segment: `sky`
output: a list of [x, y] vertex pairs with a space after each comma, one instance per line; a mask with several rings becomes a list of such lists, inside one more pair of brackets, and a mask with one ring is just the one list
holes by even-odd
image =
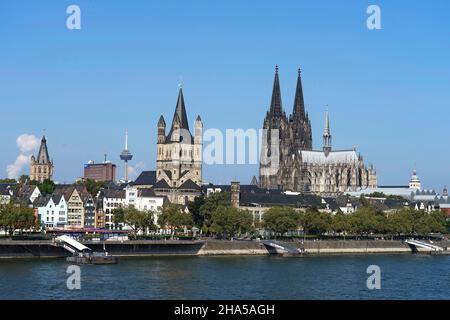
[[[178, 93], [178, 84], [182, 84], [191, 129], [198, 114], [202, 117], [205, 129], [260, 129], [270, 103], [275, 64], [279, 65], [283, 107], [288, 114], [292, 111], [298, 67], [301, 67], [306, 108], [312, 120], [314, 148], [321, 148], [325, 111], [329, 109], [334, 149], [357, 148], [367, 163], [376, 165], [380, 185], [406, 185], [415, 167], [424, 187], [440, 190], [450, 182], [449, 102], [450, 98], [450, 2], [446, 0], [418, 1], [356, 1], [241, 1], [237, 0], [223, 1], [200, 0], [192, 1], [119, 1], [93, 0], [49, 1], [0, 0], [0, 134], [0, 177], [8, 176], [8, 165], [16, 174], [28, 173], [27, 159], [36, 149], [36, 141], [24, 138], [47, 136], [50, 154], [55, 164], [55, 180], [68, 183], [83, 175], [83, 164], [90, 160], [101, 162], [106, 152], [108, 159], [119, 164], [118, 176], [123, 177], [119, 155], [124, 147], [124, 130], [129, 129], [129, 149], [133, 152], [132, 175], [155, 168], [157, 122], [162, 113], [170, 126]], [[258, 165], [204, 165], [204, 181], [226, 184], [235, 179], [247, 184], [258, 171]], [[67, 6], [77, 4], [81, 10], [81, 30], [70, 30], [66, 28]], [[366, 8], [373, 3], [381, 8], [381, 30], [368, 30]]]

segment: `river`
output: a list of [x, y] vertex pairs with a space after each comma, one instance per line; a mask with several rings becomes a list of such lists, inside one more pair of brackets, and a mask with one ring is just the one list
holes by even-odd
[[[123, 258], [118, 265], [88, 266], [81, 266], [81, 290], [69, 290], [66, 283], [69, 276], [66, 272], [69, 264], [62, 260], [0, 260], [0, 299], [30, 299], [34, 300], [61, 299], [214, 299], [222, 300], [235, 299], [248, 299], [252, 300], [269, 299], [281, 300], [300, 299], [450, 299], [450, 256], [439, 256], [400, 254], [393, 255], [312, 256], [303, 258], [290, 258], [261, 256], [177, 257]], [[367, 268], [371, 265], [378, 265], [381, 270], [381, 290], [368, 290], [366, 283], [368, 277]]]

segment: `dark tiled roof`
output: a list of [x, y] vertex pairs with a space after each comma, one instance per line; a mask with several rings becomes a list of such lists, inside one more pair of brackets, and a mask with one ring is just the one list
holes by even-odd
[[126, 191], [124, 190], [117, 190], [107, 189], [103, 189], [100, 194], [100, 197], [106, 198], [110, 198], [123, 199], [126, 197]]
[[181, 173], [180, 178], [184, 176], [186, 174], [190, 172], [187, 170], [185, 170]]
[[143, 171], [135, 181], [133, 184], [134, 185], [148, 185], [150, 186], [155, 185], [156, 181], [156, 171]]
[[60, 202], [63, 197], [63, 195], [53, 195], [52, 198], [54, 203], [57, 204]]
[[317, 196], [311, 195], [288, 195], [281, 193], [263, 193], [241, 192], [240, 197], [240, 205], [252, 204], [256, 204], [268, 206], [275, 205], [289, 205], [299, 207], [321, 207], [322, 205], [321, 198]]
[[151, 188], [147, 188], [145, 189], [141, 189], [138, 191], [139, 195], [139, 197], [156, 197], [154, 190]]
[[170, 180], [171, 178], [172, 180], [172, 172], [169, 170], [164, 170], [164, 171]]
[[14, 185], [8, 184], [0, 184], [0, 195], [11, 195], [10, 191], [13, 186]]
[[30, 185], [22, 185], [17, 191], [16, 196], [20, 198], [30, 198], [32, 194], [37, 187], [38, 186]]
[[201, 189], [201, 187], [199, 186], [190, 179], [189, 179], [183, 183], [178, 189], [183, 190], [196, 190], [200, 191]]
[[[281, 194], [284, 192], [280, 189], [268, 189], [260, 188], [256, 185], [249, 184], [251, 185], [240, 185], [240, 188], [241, 192], [261, 193], [266, 194]], [[206, 192], [208, 188], [219, 188], [224, 192], [230, 192], [231, 190], [231, 185], [215, 185], [212, 184], [208, 185], [203, 185], [202, 188], [203, 191]]]
[[34, 207], [43, 207], [47, 206], [47, 205], [51, 198], [51, 196], [41, 196], [37, 198], [34, 203]]
[[130, 184], [126, 183], [118, 184], [114, 182], [109, 181], [105, 186], [105, 189], [119, 190], [123, 190], [125, 188]]
[[66, 200], [68, 201], [72, 195], [75, 189], [75, 186], [73, 185], [57, 185], [53, 193], [53, 196], [56, 196], [63, 195]]
[[159, 181], [154, 185], [154, 189], [168, 189], [172, 188], [168, 185], [168, 183], [163, 179]]

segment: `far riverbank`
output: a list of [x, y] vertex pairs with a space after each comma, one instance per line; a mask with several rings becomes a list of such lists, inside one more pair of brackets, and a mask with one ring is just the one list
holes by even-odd
[[[120, 257], [163, 256], [207, 256], [230, 255], [270, 255], [269, 251], [261, 241], [244, 241], [236, 240], [232, 241], [220, 240], [191, 241], [181, 240], [146, 240], [144, 241], [129, 241], [119, 242], [108, 241], [104, 243], [88, 241], [82, 243], [94, 251], [100, 252], [105, 250], [111, 254]], [[399, 240], [307, 240], [303, 242], [284, 242], [290, 246], [304, 249], [309, 255], [333, 255], [356, 254], [403, 254], [412, 252], [411, 248], [404, 242]], [[55, 246], [52, 241], [23, 241], [1, 240], [0, 245], [0, 258], [64, 258], [71, 254], [61, 247]], [[436, 245], [444, 247], [450, 246], [448, 241], [435, 241]]]

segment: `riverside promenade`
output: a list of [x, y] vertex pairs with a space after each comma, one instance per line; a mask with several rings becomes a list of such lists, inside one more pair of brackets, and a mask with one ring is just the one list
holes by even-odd
[[[169, 256], [178, 256], [182, 255], [195, 256], [240, 255], [269, 255], [269, 252], [262, 242], [257, 241], [197, 240], [193, 241], [185, 240], [143, 240], [141, 241], [112, 241], [100, 242], [86, 241], [82, 243], [94, 251], [101, 252], [105, 249], [109, 253], [116, 256], [123, 257], [156, 256], [162, 255]], [[304, 242], [285, 242], [290, 246], [304, 249], [310, 255], [368, 254], [411, 253], [411, 249], [404, 241], [398, 240], [308, 240]], [[0, 245], [0, 259], [5, 258], [62, 258], [71, 255], [64, 248], [57, 246], [53, 241], [47, 240], [43, 241], [1, 240]], [[443, 247], [449, 247], [450, 243], [443, 241], [434, 243]]]

